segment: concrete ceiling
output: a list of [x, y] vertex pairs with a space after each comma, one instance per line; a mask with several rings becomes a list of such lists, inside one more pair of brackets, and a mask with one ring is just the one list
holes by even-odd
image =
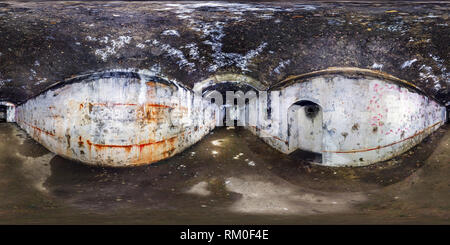
[[287, 77], [337, 66], [355, 67], [380, 70], [410, 82], [448, 105], [450, 33], [449, 22], [450, 3], [407, 4], [403, 3], [316, 3], [312, 4], [292, 3], [257, 3], [115, 2], [1, 2], [0, 7], [0, 99], [18, 103], [23, 102], [54, 84], [82, 74], [114, 69], [139, 69], [156, 71], [163, 76], [177, 81], [189, 87], [210, 77], [222, 74], [233, 74], [244, 75], [268, 85], [277, 83]]

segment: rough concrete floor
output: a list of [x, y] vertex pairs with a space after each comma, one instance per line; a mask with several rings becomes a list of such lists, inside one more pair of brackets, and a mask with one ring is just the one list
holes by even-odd
[[14, 124], [1, 123], [0, 131], [0, 224], [449, 224], [450, 210], [449, 180], [450, 174], [450, 138], [449, 125], [444, 126], [412, 150], [395, 159], [367, 167], [353, 168], [327, 168], [308, 164], [295, 154], [288, 156], [280, 154], [244, 129], [220, 128], [186, 151], [170, 159], [149, 166], [119, 169], [91, 167], [56, 156], [35, 142]]

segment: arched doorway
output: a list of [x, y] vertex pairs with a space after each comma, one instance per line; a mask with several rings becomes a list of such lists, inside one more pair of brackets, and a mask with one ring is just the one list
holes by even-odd
[[322, 162], [322, 149], [323, 127], [322, 128], [323, 120], [323, 114], [321, 106], [314, 102], [307, 100], [301, 100], [291, 105], [288, 110], [288, 136], [289, 148], [291, 152], [295, 152], [294, 154], [307, 160], [317, 162]]
[[[245, 83], [229, 82], [221, 82], [205, 87], [202, 91], [203, 97], [212, 102], [215, 103], [217, 98], [213, 98], [220, 94], [220, 98], [218, 98], [221, 104], [218, 112], [216, 112], [219, 118], [222, 122], [221, 124], [215, 126], [242, 126], [246, 127], [251, 126], [256, 126], [257, 116], [257, 102], [258, 90], [250, 85]], [[208, 94], [213, 92], [214, 92], [213, 97]]]
[[0, 102], [0, 122], [15, 122], [15, 105], [9, 102], [1, 101]]

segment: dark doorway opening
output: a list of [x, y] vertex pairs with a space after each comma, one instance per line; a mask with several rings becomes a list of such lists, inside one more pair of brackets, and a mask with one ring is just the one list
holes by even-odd
[[7, 121], [7, 107], [3, 105], [0, 105], [0, 123], [3, 123]]
[[288, 111], [288, 127], [289, 147], [291, 152], [291, 156], [297, 158], [308, 161], [313, 161], [318, 163], [322, 163], [322, 155], [323, 119], [321, 106], [309, 100], [300, 100], [291, 105]]
[[[257, 97], [258, 92], [255, 88], [245, 83], [225, 82], [221, 82], [207, 87], [202, 90], [202, 94], [212, 91], [216, 91], [220, 93], [222, 97], [223, 106], [221, 107], [220, 116], [224, 126], [239, 126], [243, 124], [247, 127], [250, 117], [249, 106], [249, 98], [242, 97], [250, 91], [253, 91]], [[235, 98], [231, 102], [227, 100], [226, 93], [228, 91], [235, 93], [239, 91], [243, 93], [239, 98], [244, 100], [244, 105], [241, 107], [239, 107], [238, 98]], [[235, 108], [232, 112], [227, 114], [227, 108]], [[232, 120], [231, 125], [229, 120]], [[228, 119], [228, 125], [226, 124]]]

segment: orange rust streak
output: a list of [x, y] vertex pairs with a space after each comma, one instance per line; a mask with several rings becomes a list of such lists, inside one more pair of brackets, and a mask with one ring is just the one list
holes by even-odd
[[[106, 103], [91, 103], [92, 105], [97, 106], [110, 106], [108, 105], [117, 106], [136, 106], [139, 104], [127, 103], [114, 103], [110, 104]], [[172, 108], [174, 107], [162, 104], [144, 104], [149, 107], [167, 108]]]
[[413, 135], [399, 141], [394, 142], [383, 146], [378, 146], [374, 148], [364, 149], [355, 150], [343, 151], [323, 151], [321, 152], [336, 153], [351, 153], [364, 152], [381, 149], [381, 148], [385, 148], [391, 146], [405, 141], [415, 137], [423, 133], [427, 130], [443, 122], [441, 121], [440, 121], [436, 123], [420, 131], [419, 131]]
[[283, 140], [276, 136], [271, 136], [275, 139], [281, 141], [287, 144], [288, 142]]
[[138, 104], [128, 103], [114, 103], [113, 106], [135, 106]]
[[128, 103], [114, 103], [110, 104], [106, 103], [91, 103], [92, 105], [97, 106], [110, 106], [108, 105], [117, 106], [135, 106], [138, 104]]
[[27, 123], [23, 121], [19, 121], [21, 122], [38, 131], [39, 132], [46, 134], [46, 135], [55, 136], [53, 133], [43, 130], [33, 125]]
[[107, 106], [107, 104], [105, 103], [89, 103], [90, 105], [95, 106]]
[[147, 147], [145, 146], [156, 144], [160, 144], [165, 142], [167, 141], [172, 142], [179, 136], [175, 136], [173, 137], [159, 141], [149, 142], [140, 144], [124, 145], [114, 145], [96, 144], [93, 143], [89, 140], [87, 140], [87, 144], [90, 146], [94, 146], [95, 148], [100, 150], [106, 148], [124, 148], [128, 151], [131, 150], [132, 147], [139, 147], [142, 151], [142, 148]]
[[168, 87], [170, 86], [162, 83], [160, 83], [153, 81], [148, 81], [147, 80], [146, 85], [152, 87], [158, 87], [156, 86], [161, 87]]
[[145, 105], [150, 107], [165, 108], [172, 108], [174, 107], [166, 105], [160, 104], [147, 104]]

